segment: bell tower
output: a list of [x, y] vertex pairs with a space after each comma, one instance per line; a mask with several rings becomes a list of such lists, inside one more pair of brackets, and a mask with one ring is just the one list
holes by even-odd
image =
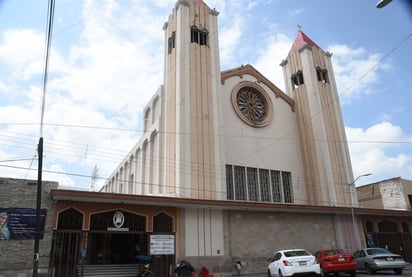
[[283, 68], [287, 94], [294, 99], [297, 117], [299, 137], [302, 154], [306, 187], [307, 204], [311, 205], [332, 206], [351, 206], [349, 185], [353, 179], [353, 175], [341, 109], [331, 61], [332, 54], [323, 50], [303, 32], [300, 29], [286, 59], [280, 64]]
[[164, 69], [164, 103], [165, 107], [164, 120], [164, 143], [163, 150], [164, 178], [167, 192], [177, 194], [182, 197], [205, 199], [215, 199], [223, 197], [217, 193], [221, 190], [216, 174], [220, 159], [218, 127], [217, 108], [220, 86], [220, 76], [217, 11], [211, 9], [201, 0], [178, 0], [164, 27], [165, 34]]

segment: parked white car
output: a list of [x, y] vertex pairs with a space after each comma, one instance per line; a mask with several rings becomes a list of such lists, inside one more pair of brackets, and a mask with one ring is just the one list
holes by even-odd
[[279, 277], [287, 277], [292, 276], [296, 274], [306, 274], [321, 275], [320, 266], [317, 262], [315, 257], [308, 251], [304, 249], [289, 249], [287, 250], [280, 250], [275, 253], [273, 257], [269, 261], [270, 263], [268, 267], [267, 276], [270, 277], [278, 276]]

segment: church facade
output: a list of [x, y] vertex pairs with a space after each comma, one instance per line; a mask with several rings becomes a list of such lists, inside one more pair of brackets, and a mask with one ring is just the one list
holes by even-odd
[[[163, 28], [165, 36], [164, 61], [164, 82], [144, 109], [144, 134], [127, 156], [119, 165], [103, 188], [102, 192], [136, 195], [160, 196], [204, 200], [237, 201], [304, 206], [350, 207], [352, 196], [356, 204], [356, 195], [350, 195], [349, 185], [353, 179], [352, 171], [338, 95], [331, 62], [331, 53], [326, 52], [300, 30], [288, 55], [282, 63], [287, 92], [282, 91], [250, 64], [221, 72], [219, 59], [218, 18], [219, 13], [201, 0], [178, 0]], [[223, 250], [225, 246], [226, 214], [221, 210], [214, 210], [212, 217], [209, 210], [186, 209], [180, 218], [185, 235], [180, 240], [184, 246], [179, 256], [188, 257], [197, 257], [226, 255]], [[330, 240], [321, 246], [355, 248], [350, 215], [329, 217], [323, 224], [329, 226]], [[198, 214], [206, 215], [214, 220], [206, 220]], [[207, 230], [211, 232], [191, 232], [191, 230]], [[275, 222], [277, 215], [270, 215]], [[305, 224], [304, 216], [299, 224]], [[274, 61], [274, 66], [278, 66], [279, 61]]]
[[348, 185], [353, 179], [344, 126], [331, 61], [331, 53], [325, 52], [300, 30], [288, 55], [282, 62], [287, 92], [282, 91], [250, 64], [221, 72], [220, 68], [217, 20], [218, 12], [208, 7], [203, 1], [177, 1], [165, 27], [164, 82], [144, 109], [144, 135], [120, 164], [104, 186], [103, 191], [120, 193], [162, 195], [200, 199], [237, 200], [347, 207], [351, 205]]

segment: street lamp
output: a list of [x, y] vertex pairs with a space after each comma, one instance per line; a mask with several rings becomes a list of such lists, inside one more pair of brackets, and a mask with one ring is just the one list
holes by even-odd
[[389, 3], [393, 1], [391, 0], [380, 0], [376, 5], [377, 8], [382, 8], [389, 4]]
[[353, 230], [355, 238], [356, 246], [358, 250], [360, 248], [360, 244], [359, 233], [357, 227], [354, 211], [353, 194], [353, 193], [357, 191], [353, 188], [355, 188], [355, 183], [359, 178], [372, 175], [370, 174], [372, 173], [368, 173], [359, 176], [352, 181], [349, 185], [350, 189], [350, 199], [351, 211], [353, 226]]

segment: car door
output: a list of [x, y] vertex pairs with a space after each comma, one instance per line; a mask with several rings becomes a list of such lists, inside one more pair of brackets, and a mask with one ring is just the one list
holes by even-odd
[[277, 252], [274, 256], [269, 265], [270, 271], [272, 274], [276, 274], [277, 275], [279, 271], [280, 263], [280, 262], [282, 255], [280, 252]]
[[364, 269], [364, 266], [366, 258], [366, 254], [365, 250], [359, 250], [355, 252], [353, 256], [355, 259], [357, 265], [357, 269]]

